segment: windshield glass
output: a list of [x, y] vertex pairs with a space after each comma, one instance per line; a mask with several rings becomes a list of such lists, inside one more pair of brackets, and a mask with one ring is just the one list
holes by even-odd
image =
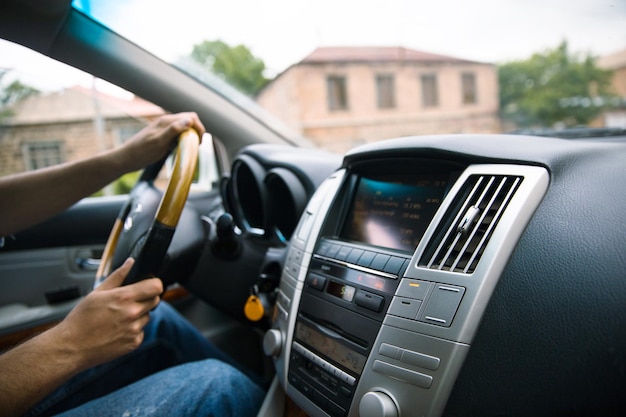
[[212, 1], [112, 0], [100, 1], [74, 0], [75, 7], [163, 59], [177, 65], [244, 106], [261, 107], [322, 147], [338, 151], [376, 140], [407, 135], [449, 133], [495, 133], [527, 129], [561, 129], [575, 126], [626, 127], [626, 2], [610, 0], [478, 0], [470, 2], [462, 0], [430, 1], [400, 0], [373, 1], [277, 0], [260, 2], [249, 0]]

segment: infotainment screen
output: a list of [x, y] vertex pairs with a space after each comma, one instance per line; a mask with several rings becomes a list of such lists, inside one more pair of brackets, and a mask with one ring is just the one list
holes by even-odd
[[340, 235], [341, 238], [376, 246], [410, 252], [414, 251], [440, 204], [448, 188], [449, 174], [433, 174], [416, 176], [400, 175], [360, 177], [352, 203], [345, 223]]

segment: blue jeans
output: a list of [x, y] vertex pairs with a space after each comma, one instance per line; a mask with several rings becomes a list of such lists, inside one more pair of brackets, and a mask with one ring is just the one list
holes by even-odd
[[151, 312], [151, 320], [144, 330], [144, 341], [138, 349], [115, 360], [88, 370], [71, 379], [26, 413], [28, 417], [56, 415], [60, 413], [69, 416], [123, 416], [164, 416], [168, 415], [185, 416], [251, 416], [255, 415], [263, 399], [263, 390], [240, 370], [236, 369], [237, 363], [209, 342], [184, 318], [169, 305], [163, 302]]

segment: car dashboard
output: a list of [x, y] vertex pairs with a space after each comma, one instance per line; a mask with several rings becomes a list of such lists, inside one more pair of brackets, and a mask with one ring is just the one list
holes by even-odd
[[[584, 414], [591, 410], [614, 411], [620, 385], [624, 388], [624, 373], [611, 365], [625, 357], [612, 348], [624, 345], [624, 310], [613, 302], [596, 302], [593, 316], [611, 314], [611, 319], [599, 325], [581, 313], [589, 308], [589, 297], [580, 297], [583, 284], [596, 299], [614, 291], [612, 299], [625, 300], [624, 258], [604, 264], [603, 273], [579, 274], [581, 266], [597, 249], [595, 236], [612, 223], [608, 218], [598, 221], [603, 227], [582, 231], [589, 206], [605, 205], [601, 200], [608, 197], [614, 209], [626, 203], [624, 187], [598, 195], [598, 188], [580, 182], [599, 182], [606, 188], [617, 187], [625, 169], [617, 155], [624, 155], [624, 144], [500, 135], [492, 136], [446, 136], [396, 139], [363, 146], [347, 154], [341, 166], [323, 181], [304, 209], [288, 243], [269, 330], [264, 334], [263, 349], [273, 359], [277, 379], [285, 393], [309, 416], [527, 415]], [[610, 238], [601, 242], [608, 253], [624, 247], [624, 235], [609, 232]], [[577, 366], [582, 379], [573, 380], [568, 377], [571, 366]], [[607, 336], [615, 339], [611, 348], [602, 345]], [[589, 402], [581, 402], [581, 392], [587, 393]], [[616, 384], [605, 390], [607, 380]]]

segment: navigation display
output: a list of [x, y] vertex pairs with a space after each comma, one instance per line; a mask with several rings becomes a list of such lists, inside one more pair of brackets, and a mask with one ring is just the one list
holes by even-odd
[[409, 181], [407, 175], [399, 176], [378, 176], [374, 178], [361, 177], [345, 224], [340, 236], [341, 238], [376, 246], [413, 252], [417, 246], [434, 214], [440, 205], [448, 186], [448, 175], [443, 174], [413, 176]]

